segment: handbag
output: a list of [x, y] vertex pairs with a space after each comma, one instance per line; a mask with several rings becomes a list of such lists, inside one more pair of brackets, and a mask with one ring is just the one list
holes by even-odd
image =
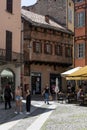
[[20, 100], [23, 100], [23, 97], [21, 95]]
[[52, 95], [49, 95], [49, 100], [51, 100], [52, 102], [53, 98]]

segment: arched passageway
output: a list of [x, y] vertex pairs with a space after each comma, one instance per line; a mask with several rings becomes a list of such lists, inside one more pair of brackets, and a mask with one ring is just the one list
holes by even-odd
[[1, 80], [0, 78], [0, 85], [1, 83], [0, 87], [1, 85], [0, 91], [0, 95], [2, 101], [4, 96], [3, 94], [5, 86], [8, 84], [10, 85], [13, 95], [14, 98], [15, 83], [15, 75], [12, 70], [8, 69], [4, 69], [1, 73], [0, 76]]

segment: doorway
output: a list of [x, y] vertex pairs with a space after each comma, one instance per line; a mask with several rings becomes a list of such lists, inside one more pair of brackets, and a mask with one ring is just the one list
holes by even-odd
[[39, 73], [32, 73], [31, 76], [31, 88], [33, 96], [35, 94], [41, 94], [41, 74]]

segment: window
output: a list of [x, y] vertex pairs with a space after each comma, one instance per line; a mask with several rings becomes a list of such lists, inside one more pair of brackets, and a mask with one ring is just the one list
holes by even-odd
[[62, 46], [60, 45], [56, 45], [55, 48], [55, 54], [59, 56], [62, 56]]
[[85, 44], [83, 43], [81, 43], [75, 46], [75, 57], [79, 58], [83, 58], [85, 55]]
[[44, 52], [47, 54], [52, 54], [52, 45], [48, 43], [47, 42], [44, 46]]
[[68, 20], [71, 24], [72, 22], [72, 11], [69, 7], [68, 9]]
[[65, 56], [68, 57], [72, 57], [72, 48], [70, 47], [65, 47]]
[[83, 44], [79, 44], [78, 48], [79, 47], [78, 49], [79, 53], [78, 52], [78, 57], [83, 57], [83, 52], [84, 52], [83, 48]]
[[42, 44], [38, 42], [34, 42], [33, 45], [33, 51], [36, 53], [41, 53], [42, 51]]
[[85, 12], [83, 11], [79, 13], [76, 13], [75, 16], [75, 26], [77, 27], [81, 27], [85, 25]]
[[10, 13], [12, 13], [12, 10], [13, 0], [7, 0], [6, 7], [7, 11]]

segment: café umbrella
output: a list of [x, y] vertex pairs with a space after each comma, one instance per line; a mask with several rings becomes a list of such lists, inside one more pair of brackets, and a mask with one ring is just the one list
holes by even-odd
[[87, 66], [85, 66], [81, 68], [75, 72], [74, 72], [67, 76], [70, 77], [74, 77], [72, 78], [77, 77], [82, 77], [80, 78], [84, 77], [82, 78], [87, 77]]
[[76, 91], [78, 88], [77, 81], [80, 80], [87, 80], [87, 66], [83, 66], [85, 67], [82, 67], [78, 70], [74, 72], [67, 76], [66, 75], [66, 80], [75, 80], [76, 82]]
[[72, 69], [66, 71], [62, 73], [61, 72], [61, 76], [66, 78], [67, 77], [71, 74], [81, 69], [83, 67], [78, 66], [80, 67], [76, 67]]
[[57, 94], [59, 91], [59, 82], [57, 77], [56, 80], [56, 86], [55, 87], [56, 99], [57, 101]]

